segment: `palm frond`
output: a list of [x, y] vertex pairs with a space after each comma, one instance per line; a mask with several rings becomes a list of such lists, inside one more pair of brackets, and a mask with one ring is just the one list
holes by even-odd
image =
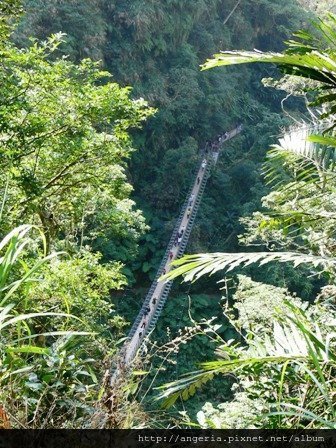
[[[267, 52], [268, 53], [257, 50], [251, 51], [222, 51], [206, 61], [202, 66], [203, 70], [210, 69], [215, 67], [251, 63], [269, 63], [277, 65], [283, 73], [313, 80], [318, 82], [317, 87], [309, 89], [319, 93], [312, 104], [313, 105], [325, 106], [329, 109], [324, 113], [324, 118], [336, 112], [336, 91], [336, 56], [335, 47], [336, 25], [336, 16], [330, 14], [327, 21], [320, 20], [314, 24], [320, 34], [320, 38], [315, 37], [307, 31], [300, 31], [293, 35], [300, 40], [286, 41], [287, 47], [285, 53]], [[322, 48], [326, 50], [319, 50]]]
[[183, 400], [187, 400], [195, 395], [196, 391], [203, 387], [209, 381], [219, 374], [232, 374], [245, 368], [251, 369], [254, 366], [260, 366], [268, 364], [282, 364], [289, 361], [292, 362], [305, 359], [304, 355], [283, 354], [279, 356], [256, 356], [226, 360], [219, 360], [207, 362], [200, 364], [201, 370], [189, 373], [177, 381], [171, 382], [157, 388], [157, 390], [164, 390], [157, 398], [157, 400], [163, 400], [162, 407], [167, 408], [172, 406], [178, 398], [182, 398]]
[[336, 55], [323, 53], [316, 50], [312, 50], [303, 54], [293, 53], [291, 54], [270, 52], [266, 53], [256, 50], [252, 51], [225, 51], [214, 55], [212, 59], [208, 59], [202, 67], [203, 70], [210, 69], [215, 67], [251, 63], [272, 63], [278, 65], [281, 71], [286, 74], [294, 75], [318, 81], [325, 84], [331, 89], [336, 88]]
[[[158, 388], [164, 391], [157, 399], [163, 400], [163, 407], [170, 407], [179, 398], [186, 400], [193, 396], [198, 388], [202, 387], [215, 376], [219, 374], [233, 374], [245, 368], [251, 370], [256, 366], [260, 367], [267, 364], [285, 364], [304, 361], [308, 360], [308, 347], [301, 328], [297, 327], [295, 321], [284, 319], [285, 323], [274, 322], [273, 337], [266, 335], [262, 337], [257, 336], [250, 340], [248, 349], [238, 350], [229, 346], [221, 347], [216, 353], [224, 358], [213, 361], [201, 363], [200, 366], [201, 370], [187, 374], [182, 378]], [[292, 312], [297, 312], [296, 307], [291, 307]]]
[[222, 270], [228, 272], [238, 267], [245, 267], [255, 263], [261, 266], [274, 261], [285, 263], [290, 262], [296, 267], [302, 264], [312, 264], [315, 268], [322, 267], [323, 270], [330, 269], [334, 269], [336, 265], [336, 259], [334, 258], [291, 252], [256, 252], [244, 253], [223, 253], [201, 254], [187, 255], [173, 262], [172, 264], [174, 268], [160, 279], [168, 281], [183, 275], [185, 281], [194, 281], [207, 274], [212, 275]]
[[[242, 371], [250, 373], [255, 372], [255, 368], [261, 372], [265, 365], [274, 366], [279, 370], [279, 366], [283, 365], [282, 372], [282, 383], [284, 383], [284, 373], [289, 364], [295, 364], [308, 375], [319, 390], [325, 401], [329, 403], [329, 409], [333, 408], [329, 392], [328, 386], [325, 382], [321, 367], [335, 362], [336, 358], [334, 354], [328, 357], [328, 345], [320, 337], [321, 332], [317, 325], [314, 332], [310, 330], [306, 312], [302, 309], [286, 301], [288, 308], [288, 313], [281, 316], [281, 321], [275, 319], [272, 336], [250, 333], [254, 337], [248, 339], [248, 348], [230, 347], [229, 345], [221, 347], [218, 351], [218, 356], [222, 350], [224, 359], [201, 363], [200, 370], [185, 375], [180, 379], [157, 388], [162, 391], [157, 400], [163, 400], [163, 407], [171, 407], [179, 397], [186, 401], [209, 381], [219, 374], [237, 374]], [[315, 373], [308, 366], [313, 366]]]
[[[323, 126], [313, 127], [303, 123], [301, 126], [287, 130], [279, 140], [279, 145], [273, 146], [275, 150], [289, 153], [294, 155], [298, 159], [305, 159], [308, 163], [316, 165], [320, 168], [325, 170], [332, 171], [335, 169], [336, 159], [336, 138], [332, 136], [328, 136], [316, 135], [319, 133], [323, 133], [325, 128]], [[272, 151], [269, 155], [272, 156]]]

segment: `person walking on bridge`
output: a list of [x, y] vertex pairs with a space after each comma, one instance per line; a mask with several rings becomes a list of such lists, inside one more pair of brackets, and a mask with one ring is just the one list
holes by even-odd
[[169, 260], [171, 261], [173, 259], [174, 255], [173, 251], [171, 250], [169, 253]]
[[178, 232], [177, 237], [179, 242], [177, 243], [179, 244], [180, 241], [181, 242], [183, 236], [184, 230], [184, 228], [183, 228]]
[[191, 215], [191, 209], [192, 211], [191, 207], [188, 207], [187, 212], [187, 219], [189, 219]]
[[207, 160], [204, 158], [201, 165], [202, 170], [204, 171], [205, 168], [207, 163]]
[[191, 194], [189, 202], [189, 206], [192, 206], [195, 198], [195, 194]]

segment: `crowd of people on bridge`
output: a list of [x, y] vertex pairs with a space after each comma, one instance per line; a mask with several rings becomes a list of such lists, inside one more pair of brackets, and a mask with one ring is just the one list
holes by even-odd
[[[146, 319], [150, 313], [152, 309], [151, 305], [155, 308], [157, 302], [157, 298], [153, 297], [149, 305], [145, 307], [143, 311], [141, 324], [140, 326], [140, 330], [138, 334], [139, 339], [141, 339], [148, 324], [150, 319]], [[172, 246], [168, 253], [168, 263], [171, 263], [175, 257], [177, 253], [177, 249], [180, 245], [182, 241], [185, 230], [185, 228], [181, 226], [177, 232]], [[186, 219], [189, 220], [192, 212], [196, 195], [193, 192], [188, 199], [188, 207], [186, 211]], [[161, 274], [162, 276], [166, 275], [167, 271], [167, 264], [162, 270]], [[199, 185], [199, 182], [196, 183]]]
[[230, 134], [231, 136], [234, 131], [241, 132], [242, 128], [243, 128], [242, 124], [237, 124], [237, 126], [235, 130], [231, 132], [225, 132], [221, 134], [217, 135], [217, 136], [213, 141], [207, 140], [205, 144], [204, 153], [207, 155], [210, 151], [214, 153], [218, 153], [223, 142], [230, 138]]
[[148, 323], [147, 316], [151, 313], [152, 307], [155, 308], [157, 302], [157, 298], [153, 296], [149, 304], [150, 305], [147, 305], [143, 311], [141, 324], [139, 334], [138, 333], [139, 338], [141, 338], [143, 334], [143, 332], [146, 328]]

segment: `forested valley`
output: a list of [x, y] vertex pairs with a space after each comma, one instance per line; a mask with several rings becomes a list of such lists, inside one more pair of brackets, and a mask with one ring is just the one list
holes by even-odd
[[[0, 428], [272, 428], [335, 428], [336, 314], [336, 182], [336, 8], [333, 0], [179, 0], [3, 0], [0, 4], [0, 161], [1, 173], [0, 184]], [[158, 275], [162, 284], [175, 280], [154, 328], [133, 337], [143, 343], [128, 366], [120, 355], [130, 341], [127, 337], [152, 283], [157, 283]], [[186, 197], [188, 221], [196, 198], [187, 195], [194, 182], [197, 191], [206, 162], [210, 173], [184, 253], [180, 258], [176, 236], [168, 273], [161, 265]], [[240, 131], [221, 145], [217, 161], [210, 170], [211, 143], [234, 130]]]

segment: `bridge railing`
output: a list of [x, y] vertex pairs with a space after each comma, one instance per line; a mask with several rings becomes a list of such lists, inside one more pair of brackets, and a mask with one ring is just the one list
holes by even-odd
[[[171, 237], [166, 247], [166, 249], [161, 262], [151, 286], [148, 292], [141, 308], [132, 326], [128, 336], [128, 341], [133, 337], [137, 330], [142, 319], [145, 310], [150, 304], [159, 279], [162, 275], [164, 266], [166, 265], [168, 260], [170, 251], [173, 249], [176, 238], [179, 231], [186, 211], [189, 205], [190, 197], [194, 188], [195, 180], [189, 189], [188, 193], [181, 209], [179, 216], [176, 221]], [[169, 294], [173, 281], [165, 282], [161, 295], [157, 299], [157, 304], [151, 320], [143, 331], [143, 337], [144, 337], [153, 330]], [[178, 253], [180, 253], [180, 249], [187, 236], [189, 237], [192, 225], [190, 224], [191, 216], [184, 232]], [[139, 340], [133, 347], [129, 355], [131, 359], [137, 352], [143, 341]], [[197, 167], [196, 175], [197, 177], [201, 167], [202, 161], [201, 159]], [[198, 198], [199, 194], [198, 193], [194, 204], [199, 203]], [[209, 164], [207, 164], [207, 169], [204, 177], [209, 169]]]
[[[158, 280], [162, 275], [162, 271], [168, 260], [169, 254], [173, 247], [175, 242], [175, 238], [181, 226], [182, 221], [189, 204], [191, 195], [197, 180], [196, 178], [191, 186], [176, 223], [171, 237], [159, 268], [151, 287], [147, 294], [142, 307], [129, 333], [128, 340], [130, 340], [135, 334], [142, 319], [144, 311], [150, 304], [154, 291], [157, 285]], [[208, 177], [209, 177], [213, 161], [211, 154], [210, 152], [207, 157], [207, 163], [198, 192], [197, 196], [195, 197], [191, 215], [186, 225], [177, 254], [178, 257], [182, 256], [188, 243], [189, 238], [197, 213], [206, 184]], [[159, 297], [157, 297], [157, 303], [155, 311], [152, 316], [150, 321], [143, 331], [143, 338], [154, 329], [157, 321], [161, 313], [167, 299], [173, 283], [172, 281], [167, 281]], [[133, 346], [131, 350], [128, 354], [128, 358], [131, 359], [135, 356], [139, 348], [142, 344], [143, 340], [139, 339]], [[203, 159], [200, 160], [196, 174], [198, 176], [202, 165]]]
[[[169, 257], [169, 254], [175, 242], [176, 237], [178, 233], [186, 210], [188, 206], [190, 196], [194, 186], [193, 183], [188, 192], [187, 198], [184, 203], [181, 209], [180, 214], [176, 221], [171, 237], [166, 247], [165, 251], [150, 288], [147, 293], [140, 310], [130, 330], [128, 335], [128, 339], [132, 338], [136, 332], [139, 325], [142, 319], [144, 310], [150, 305], [151, 299], [156, 288], [158, 280], [162, 276], [163, 269], [167, 262]], [[159, 303], [160, 298], [158, 298]], [[145, 332], [148, 333], [148, 331]]]

